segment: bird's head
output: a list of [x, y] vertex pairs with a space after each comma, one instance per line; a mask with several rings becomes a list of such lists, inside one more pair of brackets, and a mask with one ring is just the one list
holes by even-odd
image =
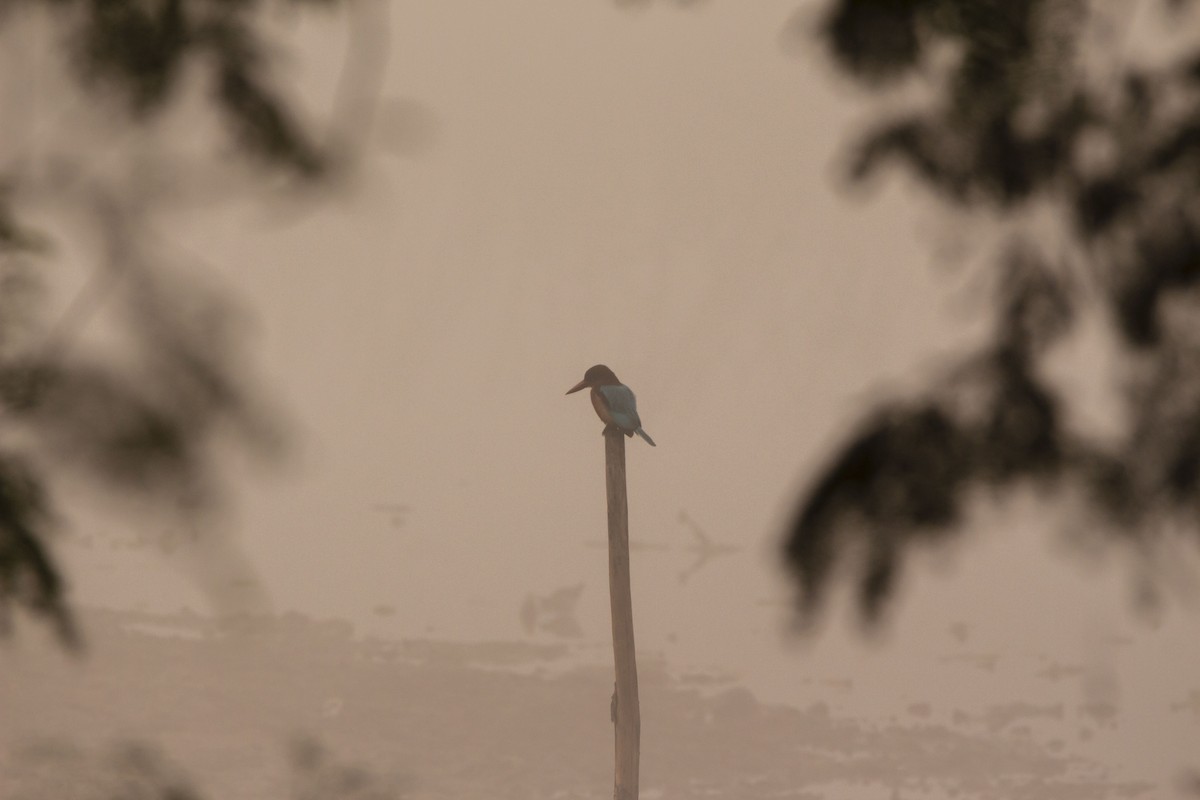
[[619, 381], [611, 369], [604, 365], [596, 365], [586, 370], [583, 380], [567, 391], [567, 394], [573, 393], [584, 388], [619, 384]]

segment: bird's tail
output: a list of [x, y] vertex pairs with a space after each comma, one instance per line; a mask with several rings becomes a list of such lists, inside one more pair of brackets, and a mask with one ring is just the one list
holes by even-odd
[[652, 438], [639, 426], [635, 431], [639, 436], [645, 440], [648, 444], [652, 446], [656, 446], [656, 445]]

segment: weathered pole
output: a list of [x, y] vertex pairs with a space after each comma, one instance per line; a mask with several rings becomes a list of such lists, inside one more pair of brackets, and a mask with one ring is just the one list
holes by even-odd
[[640, 732], [640, 715], [631, 592], [625, 453], [625, 434], [611, 425], [605, 432], [606, 476], [608, 524], [609, 579], [615, 673], [615, 687], [611, 709], [615, 730], [615, 763], [614, 800], [637, 800], [639, 794]]

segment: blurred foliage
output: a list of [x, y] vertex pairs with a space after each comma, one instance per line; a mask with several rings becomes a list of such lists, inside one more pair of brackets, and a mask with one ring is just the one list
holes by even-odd
[[[202, 800], [210, 795], [197, 789], [182, 769], [157, 747], [136, 741], [122, 744], [105, 753], [90, 753], [66, 742], [44, 741], [19, 748], [4, 786], [6, 800], [47, 800], [67, 797], [82, 800]], [[346, 764], [329, 755], [320, 742], [305, 738], [291, 747], [291, 790], [278, 795], [296, 800], [396, 800], [403, 795], [399, 779], [381, 777], [361, 767]]]
[[[51, 7], [67, 38], [67, 55], [77, 78], [89, 88], [111, 92], [134, 117], [147, 118], [163, 110], [179, 88], [187, 68], [200, 68], [208, 77], [213, 107], [245, 149], [266, 161], [313, 176], [322, 166], [322, 157], [269, 77], [268, 44], [262, 32], [262, 0], [149, 0], [41, 0]], [[316, 4], [317, 0], [289, 0], [293, 5]], [[39, 0], [5, 0], [9, 3], [34, 3]]]
[[[847, 179], [862, 183], [895, 164], [950, 207], [992, 220], [1004, 240], [990, 275], [993, 321], [987, 343], [926, 383], [914, 396], [884, 400], [862, 420], [802, 497], [785, 545], [785, 561], [801, 586], [801, 611], [816, 613], [842, 563], [854, 570], [860, 609], [868, 622], [876, 621], [891, 596], [909, 548], [962, 532], [968, 504], [981, 488], [1000, 493], [1024, 487], [1084, 499], [1096, 535], [1142, 546], [1160, 540], [1165, 530], [1200, 531], [1200, 215], [1195, 192], [1200, 180], [1200, 9], [1185, 0], [1125, 4], [1090, 0], [835, 0], [827, 9], [818, 35], [839, 69], [879, 97], [882, 110], [855, 147]], [[1047, 376], [1048, 355], [1080, 329], [1084, 317], [1108, 322], [1125, 370], [1118, 391], [1127, 423], [1116, 443], [1069, 425], [1066, 398]], [[1135, 15], [1151, 18], [1158, 33], [1134, 33]], [[1156, 37], [1139, 59], [1137, 35]], [[1029, 233], [1037, 222], [1053, 234]]]
[[[268, 10], [335, 4], [330, 0], [171, 0], [0, 0], [0, 36], [31, 29], [49, 48], [7, 75], [5, 122], [29, 115], [28, 138], [7, 137], [0, 165], [0, 410], [5, 422], [0, 439], [0, 634], [10, 629], [12, 610], [23, 607], [50, 622], [68, 646], [81, 643], [65, 598], [65, 580], [49, 546], [60, 479], [66, 476], [193, 519], [217, 508], [221, 495], [216, 453], [223, 442], [266, 456], [279, 452], [279, 427], [251, 389], [239, 357], [240, 323], [227, 297], [179, 269], [184, 259], [157, 240], [147, 217], [169, 188], [174, 173], [139, 162], [145, 140], [132, 135], [106, 141], [103, 134], [63, 139], [78, 151], [69, 160], [45, 147], [46, 124], [79, 118], [37, 112], [46, 98], [37, 94], [45, 81], [62, 73], [74, 94], [62, 88], [53, 112], [93, 105], [128, 131], [147, 132], [174, 107], [200, 92], [201, 100], [190, 107], [198, 137], [210, 130], [196, 114], [211, 118], [233, 147], [266, 170], [312, 182], [325, 176], [328, 159], [274, 78], [282, 48], [269, 37]], [[91, 274], [65, 308], [55, 307], [48, 265], [63, 258], [59, 239], [84, 241]], [[82, 329], [100, 321], [122, 344], [101, 349], [82, 342]], [[125, 175], [111, 169], [115, 141], [129, 159]], [[59, 202], [59, 228], [46, 227], [45, 204]]]
[[401, 782], [395, 779], [387, 780], [373, 774], [361, 766], [344, 764], [331, 757], [326, 749], [316, 740], [303, 737], [292, 744], [291, 755], [292, 770], [294, 777], [293, 797], [297, 800], [394, 800], [401, 795]]
[[[274, 416], [250, 388], [236, 354], [236, 319], [226, 299], [154, 262], [141, 265], [133, 252], [113, 255], [122, 268], [120, 292], [113, 288], [108, 300], [130, 344], [118, 355], [80, 347], [70, 349], [68, 336], [52, 332], [38, 346], [0, 350], [0, 404], [5, 420], [5, 435], [0, 441], [0, 620], [7, 620], [11, 606], [25, 607], [53, 622], [65, 644], [80, 644], [64, 595], [64, 581], [47, 544], [55, 523], [50, 491], [56, 477], [77, 477], [107, 493], [165, 509], [170, 514], [195, 520], [220, 506], [221, 495], [217, 454], [224, 442], [269, 459], [279, 453], [283, 438]], [[30, 338], [10, 334], [32, 303], [0, 304], [0, 343]], [[111, 265], [102, 267], [101, 277], [110, 276]]]
[[155, 748], [136, 742], [127, 743], [102, 756], [91, 756], [69, 744], [52, 741], [45, 741], [20, 748], [7, 778], [5, 796], [14, 800], [41, 800], [52, 797], [93, 798], [112, 798], [122, 800], [201, 800], [202, 796], [192, 786], [179, 767], [171, 762]]

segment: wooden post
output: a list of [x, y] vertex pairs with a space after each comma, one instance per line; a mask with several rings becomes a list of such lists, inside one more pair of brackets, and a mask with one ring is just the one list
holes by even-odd
[[625, 435], [619, 430], [611, 426], [605, 433], [606, 471], [610, 595], [615, 673], [615, 688], [611, 709], [615, 730], [615, 773], [614, 800], [637, 800], [640, 756], [640, 715], [631, 594], [625, 454]]

